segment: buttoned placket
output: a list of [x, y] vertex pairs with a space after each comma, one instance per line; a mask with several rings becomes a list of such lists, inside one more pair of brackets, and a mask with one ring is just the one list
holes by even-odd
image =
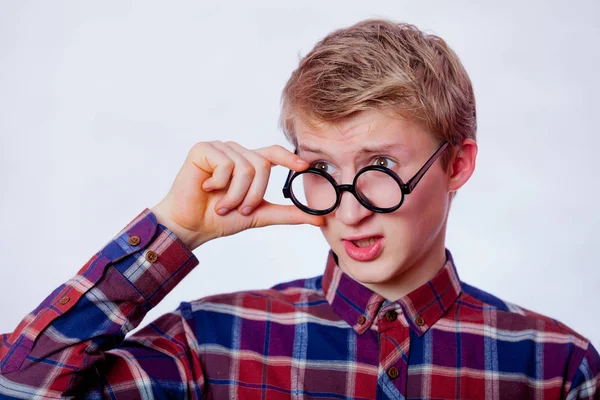
[[385, 390], [381, 386], [387, 387], [388, 391], [393, 386], [402, 396], [406, 397], [407, 387], [408, 364], [410, 349], [410, 327], [406, 319], [402, 309], [398, 303], [392, 303], [383, 307], [378, 314], [377, 319], [377, 328], [379, 332], [380, 349], [379, 356], [379, 375], [380, 386], [379, 390], [383, 390], [384, 397], [386, 397]]

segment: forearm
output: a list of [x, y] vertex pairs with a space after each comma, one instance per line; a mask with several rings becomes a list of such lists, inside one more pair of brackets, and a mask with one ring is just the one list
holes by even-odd
[[[0, 337], [0, 371], [4, 380], [8, 380], [11, 384], [32, 387], [43, 385], [45, 393], [50, 397], [67, 389], [74, 376], [80, 375], [96, 363], [103, 362], [107, 350], [117, 347], [129, 331], [139, 324], [146, 313], [155, 305], [199, 263], [186, 245], [167, 229], [159, 226], [150, 210], [145, 210], [87, 262], [77, 275], [56, 290], [37, 308], [25, 318], [14, 332]], [[0, 394], [9, 389], [0, 383]]]

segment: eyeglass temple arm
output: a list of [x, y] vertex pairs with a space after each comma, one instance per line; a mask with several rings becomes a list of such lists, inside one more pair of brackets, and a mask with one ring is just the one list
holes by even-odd
[[445, 149], [449, 146], [449, 142], [444, 142], [438, 149], [429, 159], [417, 173], [406, 184], [407, 192], [406, 194], [411, 193], [424, 175], [427, 171], [433, 164]]

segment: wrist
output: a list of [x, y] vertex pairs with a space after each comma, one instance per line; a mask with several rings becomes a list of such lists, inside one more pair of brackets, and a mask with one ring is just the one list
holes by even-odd
[[167, 228], [192, 251], [199, 246], [202, 242], [198, 240], [197, 233], [191, 231], [183, 227], [182, 227], [166, 215], [158, 204], [150, 209], [157, 219], [157, 223], [163, 225]]

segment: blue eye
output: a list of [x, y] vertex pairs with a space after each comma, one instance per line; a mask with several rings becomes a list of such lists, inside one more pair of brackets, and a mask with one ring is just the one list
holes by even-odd
[[322, 161], [317, 161], [312, 164], [311, 167], [326, 173], [333, 175], [337, 170], [336, 168], [326, 162]]
[[391, 168], [397, 164], [396, 162], [387, 157], [378, 156], [373, 159], [373, 161], [372, 165], [374, 165], [386, 168]]

